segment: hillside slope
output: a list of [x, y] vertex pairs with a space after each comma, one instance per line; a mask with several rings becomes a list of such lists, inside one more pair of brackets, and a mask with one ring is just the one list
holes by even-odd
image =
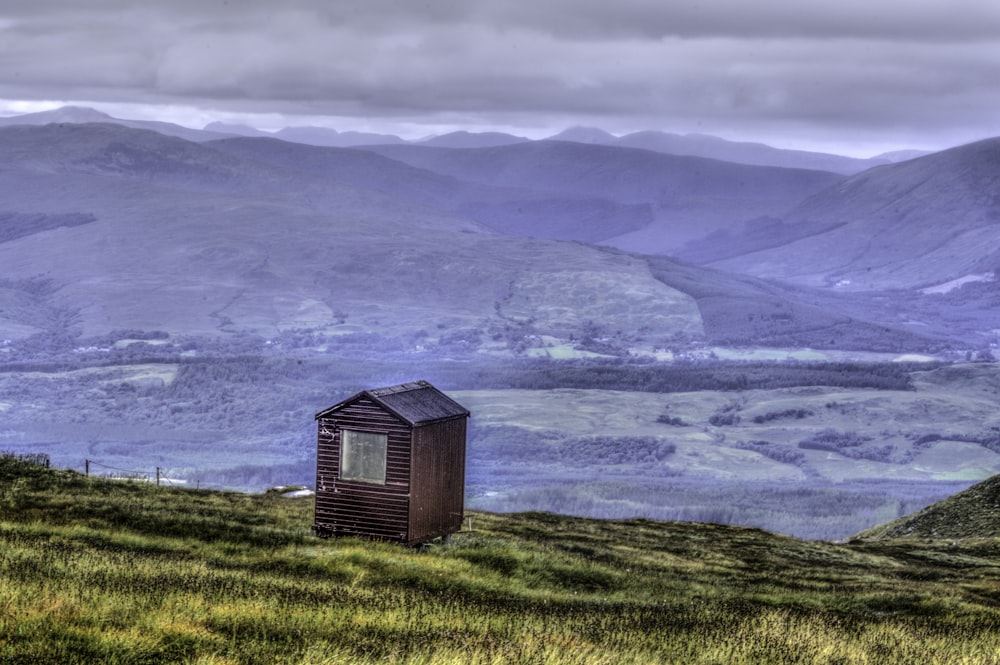
[[780, 347], [805, 347], [817, 349], [862, 349], [893, 352], [909, 349], [933, 350], [961, 340], [973, 341], [977, 336], [975, 332], [950, 324], [945, 331], [926, 321], [916, 322], [911, 312], [904, 319], [883, 304], [880, 298], [852, 298], [848, 295], [824, 293], [818, 289], [793, 286], [766, 280], [688, 265], [665, 257], [648, 257], [651, 272], [660, 281], [692, 297], [699, 307], [707, 340], [718, 345], [744, 346], [755, 344]]
[[1000, 261], [1000, 139], [990, 139], [896, 164], [878, 167], [851, 177], [811, 197], [777, 220], [759, 220], [740, 231], [720, 234], [680, 253], [682, 257], [730, 270], [802, 284], [854, 290], [931, 287], [959, 279], [996, 272]]
[[[955, 495], [917, 512], [858, 534], [855, 538], [867, 540], [884, 540], [900, 538], [947, 539], [977, 539], [1000, 538], [1000, 476], [994, 476]], [[996, 437], [1000, 443], [1000, 432]]]
[[733, 141], [706, 134], [681, 134], [649, 130], [635, 132], [618, 137], [597, 128], [574, 127], [554, 135], [551, 139], [625, 147], [637, 148], [676, 155], [696, 156], [743, 164], [789, 168], [819, 170], [845, 174], [853, 174], [893, 160], [889, 156], [861, 159], [826, 153], [776, 148], [762, 143]]

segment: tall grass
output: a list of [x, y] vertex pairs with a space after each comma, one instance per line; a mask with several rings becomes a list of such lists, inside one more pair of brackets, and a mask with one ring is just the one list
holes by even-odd
[[1000, 660], [1000, 557], [991, 543], [897, 543], [848, 546], [806, 542], [734, 527], [642, 521], [602, 522], [543, 514], [473, 515], [474, 530], [419, 550], [353, 539], [322, 541], [309, 536], [312, 501], [271, 496], [189, 491], [91, 479], [74, 474], [0, 462], [0, 612], [0, 663], [402, 663], [571, 663], [988, 663]]

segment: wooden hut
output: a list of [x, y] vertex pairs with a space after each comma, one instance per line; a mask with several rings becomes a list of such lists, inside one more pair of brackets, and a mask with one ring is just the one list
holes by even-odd
[[426, 381], [420, 381], [363, 391], [316, 414], [318, 433], [316, 499], [314, 531], [321, 536], [358, 535], [416, 544], [460, 530], [464, 506], [465, 458], [467, 421], [470, 412]]

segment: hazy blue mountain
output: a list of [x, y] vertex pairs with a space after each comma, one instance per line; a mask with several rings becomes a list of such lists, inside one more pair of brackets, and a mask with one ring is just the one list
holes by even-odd
[[890, 161], [881, 158], [861, 159], [832, 154], [808, 151], [776, 148], [762, 143], [731, 141], [714, 136], [702, 134], [689, 134], [683, 135], [654, 131], [645, 131], [621, 136], [614, 145], [640, 148], [673, 154], [705, 157], [744, 164], [818, 170], [844, 174], [853, 174]]
[[702, 158], [671, 155], [638, 149], [560, 141], [537, 141], [491, 148], [449, 149], [410, 145], [371, 147], [372, 151], [413, 166], [460, 179], [498, 187], [529, 189], [554, 195], [595, 196], [622, 204], [649, 206], [652, 220], [647, 226], [607, 239], [605, 243], [619, 248], [647, 253], [667, 253], [688, 241], [749, 218], [782, 213], [806, 198], [843, 178], [826, 172], [743, 165]]
[[529, 139], [500, 132], [479, 132], [458, 131], [435, 136], [417, 141], [417, 144], [437, 147], [460, 148], [469, 148], [492, 147], [527, 142]]
[[394, 135], [349, 131], [343, 132], [330, 128], [301, 126], [289, 127], [273, 132], [264, 131], [245, 125], [214, 122], [205, 126], [205, 131], [212, 131], [230, 136], [235, 136], [279, 139], [285, 141], [309, 145], [329, 147], [350, 147], [360, 145], [405, 142], [400, 138]]
[[[479, 132], [457, 131], [412, 142], [391, 134], [349, 131], [343, 132], [324, 127], [287, 127], [275, 132], [266, 132], [246, 125], [217, 122], [209, 123], [201, 130], [163, 122], [120, 119], [90, 108], [66, 106], [54, 110], [0, 118], [0, 127], [15, 124], [81, 123], [108, 122], [134, 128], [147, 129], [193, 141], [212, 140], [229, 136], [267, 136], [300, 143], [329, 147], [351, 147], [373, 145], [414, 143], [427, 146], [461, 148], [493, 147], [528, 142], [528, 138], [497, 132]], [[632, 133], [619, 137], [596, 127], [572, 127], [554, 135], [548, 139], [587, 144], [638, 148], [677, 155], [704, 157], [743, 164], [829, 171], [842, 174], [853, 174], [877, 165], [902, 161], [926, 154], [922, 151], [904, 150], [890, 152], [867, 159], [858, 159], [832, 154], [775, 148], [761, 143], [738, 142], [702, 134], [677, 134], [651, 130]]]
[[592, 127], [575, 126], [562, 131], [548, 138], [548, 140], [557, 141], [567, 141], [579, 143], [598, 145], [615, 145], [618, 140], [616, 136], [600, 128]]
[[161, 134], [196, 142], [218, 139], [230, 135], [219, 131], [199, 130], [165, 122], [120, 119], [88, 107], [66, 106], [53, 110], [17, 115], [0, 119], [0, 127], [19, 125], [43, 125], [53, 123], [81, 124], [90, 123], [111, 123], [135, 129], [143, 129], [155, 131]]
[[990, 139], [895, 164], [879, 167], [846, 179], [809, 198], [779, 219], [747, 224], [740, 232], [724, 233], [689, 248], [682, 256], [728, 269], [803, 284], [855, 290], [891, 288], [921, 288], [945, 285], [953, 280], [980, 280], [990, 278], [1000, 265], [1000, 139]]
[[220, 122], [216, 121], [205, 125], [204, 130], [232, 136], [247, 136], [258, 137], [271, 136], [270, 133], [257, 129], [248, 125]]
[[54, 123], [85, 123], [116, 122], [115, 118], [107, 114], [88, 107], [70, 106], [65, 106], [52, 110], [22, 114], [8, 117], [0, 118], [0, 125], [28, 124], [35, 125]]
[[903, 151], [867, 159], [861, 159], [826, 153], [778, 148], [761, 143], [733, 141], [706, 134], [680, 134], [651, 130], [635, 132], [618, 137], [602, 129], [591, 127], [573, 127], [550, 137], [550, 140], [570, 141], [579, 143], [636, 148], [676, 155], [703, 157], [743, 164], [789, 168], [819, 170], [843, 174], [854, 174], [875, 166], [906, 158]]
[[882, 153], [871, 158], [877, 160], [882, 160], [889, 163], [895, 163], [912, 159], [930, 154], [932, 151], [909, 149], [906, 150], [899, 150]]
[[393, 135], [352, 131], [340, 132], [331, 128], [299, 126], [301, 127], [286, 127], [273, 134], [274, 137], [287, 141], [327, 147], [347, 147], [372, 144], [393, 144], [404, 143], [403, 139]]

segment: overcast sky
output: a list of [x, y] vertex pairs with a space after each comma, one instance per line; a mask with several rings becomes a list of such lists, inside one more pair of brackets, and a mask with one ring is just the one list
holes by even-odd
[[595, 125], [617, 134], [644, 129], [715, 134], [728, 138], [864, 155], [899, 147], [939, 148], [1000, 134], [1000, 0], [754, 0], [142, 0], [4, 0], [0, 5], [0, 115], [40, 110], [66, 103], [89, 105], [120, 117], [162, 119], [198, 127], [214, 120], [245, 122], [266, 129], [302, 124], [390, 132], [410, 138], [457, 129], [506, 131], [535, 138], [575, 125]]

